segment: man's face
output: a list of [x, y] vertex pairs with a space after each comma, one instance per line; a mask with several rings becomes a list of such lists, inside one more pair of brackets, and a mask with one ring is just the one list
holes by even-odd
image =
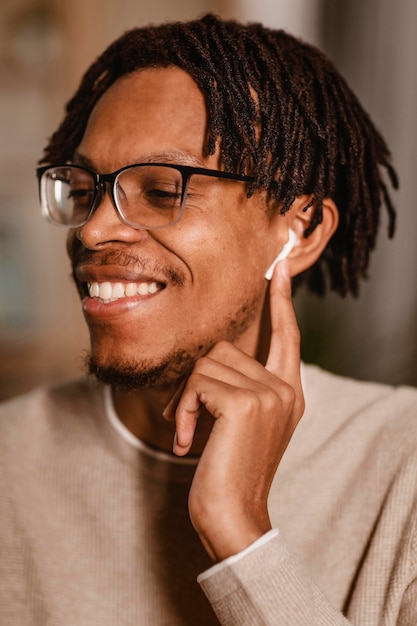
[[[284, 243], [287, 237], [285, 219], [271, 220], [265, 211], [263, 195], [255, 194], [250, 200], [246, 196], [246, 185], [241, 182], [221, 182], [213, 177], [206, 196], [190, 200], [181, 221], [165, 229], [151, 231], [132, 228], [121, 222], [108, 193], [86, 225], [69, 236], [68, 246], [90, 333], [93, 369], [108, 382], [134, 387], [144, 385], [167, 387], [174, 385], [190, 371], [194, 362], [220, 340], [232, 341], [248, 353], [255, 353], [266, 283], [263, 274], [277, 252], [277, 236]], [[190, 76], [178, 68], [145, 69], [118, 80], [100, 99], [91, 115], [83, 138], [74, 156], [74, 163], [87, 164], [97, 172], [108, 173], [130, 164], [149, 162], [178, 163], [216, 169], [221, 169], [218, 155], [203, 156], [208, 121], [204, 97]], [[88, 294], [87, 283], [93, 284], [93, 297]]]

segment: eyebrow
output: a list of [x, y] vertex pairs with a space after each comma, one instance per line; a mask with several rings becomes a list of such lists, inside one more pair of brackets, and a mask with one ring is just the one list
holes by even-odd
[[[154, 163], [161, 163], [187, 165], [198, 167], [207, 167], [202, 160], [190, 154], [180, 150], [172, 150], [170, 151], [149, 153], [145, 155], [138, 156], [138, 158], [126, 164], [126, 166], [137, 164]], [[78, 165], [86, 167], [94, 171], [97, 171], [92, 160], [79, 152], [75, 152], [71, 161], [74, 165]]]

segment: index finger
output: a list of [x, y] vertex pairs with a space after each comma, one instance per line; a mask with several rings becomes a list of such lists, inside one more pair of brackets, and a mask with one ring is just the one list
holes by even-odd
[[271, 338], [269, 352], [266, 364], [266, 369], [286, 382], [294, 386], [300, 380], [300, 334], [293, 304], [288, 262], [284, 259], [276, 267], [270, 285], [270, 306], [271, 328]]

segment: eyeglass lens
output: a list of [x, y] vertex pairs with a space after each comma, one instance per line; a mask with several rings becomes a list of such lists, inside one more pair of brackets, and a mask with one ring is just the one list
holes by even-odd
[[[139, 165], [122, 170], [115, 178], [113, 188], [113, 199], [122, 218], [132, 226], [151, 228], [159, 228], [176, 222], [181, 215], [183, 208], [183, 178], [181, 172], [173, 167], [149, 165]], [[49, 219], [55, 223], [74, 227], [82, 225], [88, 218], [97, 195], [95, 176], [87, 170], [74, 166], [50, 167], [42, 176], [41, 187], [42, 204]]]

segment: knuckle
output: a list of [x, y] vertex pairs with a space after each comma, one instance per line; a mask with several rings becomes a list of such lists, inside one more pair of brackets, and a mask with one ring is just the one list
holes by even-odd
[[241, 412], [247, 415], [251, 415], [255, 413], [258, 413], [262, 406], [262, 403], [259, 395], [250, 390], [246, 389], [238, 389]]
[[221, 360], [222, 357], [230, 352], [231, 345], [228, 341], [224, 340], [221, 340], [213, 346], [209, 353], [211, 357], [217, 359]]
[[286, 404], [292, 407], [295, 405], [296, 397], [296, 392], [294, 388], [290, 385], [288, 384], [284, 384], [283, 386], [282, 393]]
[[281, 404], [281, 400], [279, 395], [274, 388], [267, 387], [263, 390], [262, 397], [262, 403], [268, 413], [276, 413], [277, 407]]
[[205, 372], [208, 368], [210, 365], [211, 359], [207, 356], [203, 356], [198, 359], [194, 365], [192, 375], [201, 374]]
[[273, 405], [271, 400], [271, 409], [275, 408], [276, 414], [282, 415], [282, 413], [286, 413], [293, 414], [295, 405], [297, 400], [297, 395], [295, 389], [290, 385], [282, 381], [277, 385], [273, 389], [275, 401]]

